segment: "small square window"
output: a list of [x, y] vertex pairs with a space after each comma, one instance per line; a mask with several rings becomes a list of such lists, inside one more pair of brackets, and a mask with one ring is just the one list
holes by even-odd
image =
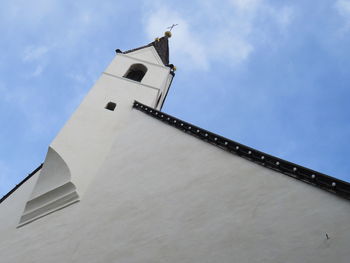
[[114, 110], [116, 107], [116, 103], [112, 102], [108, 102], [105, 108], [106, 109], [111, 111], [115, 111]]

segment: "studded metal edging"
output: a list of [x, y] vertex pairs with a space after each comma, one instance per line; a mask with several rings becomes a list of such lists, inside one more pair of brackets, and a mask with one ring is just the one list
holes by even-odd
[[163, 112], [161, 112], [139, 102], [135, 101], [132, 107], [145, 113], [186, 133], [193, 135], [200, 139], [217, 146], [227, 151], [266, 167], [282, 173], [294, 178], [315, 186], [343, 197], [343, 198], [350, 199], [350, 184], [346, 182], [301, 166], [284, 160], [270, 155], [254, 149], [231, 140], [191, 124], [174, 117]]

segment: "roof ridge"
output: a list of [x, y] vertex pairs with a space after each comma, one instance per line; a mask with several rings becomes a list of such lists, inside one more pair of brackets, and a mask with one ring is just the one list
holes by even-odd
[[0, 204], [6, 199], [14, 192], [23, 184], [33, 176], [37, 172], [43, 167], [43, 163], [41, 164], [33, 171], [19, 183], [6, 194], [0, 199]]
[[133, 108], [145, 113], [153, 118], [157, 119], [198, 138], [214, 145], [222, 149], [270, 169], [277, 171], [294, 178], [345, 198], [350, 200], [350, 183], [344, 181], [327, 175], [302, 166], [262, 152], [224, 137], [196, 126], [177, 118], [136, 101], [134, 101]]
[[164, 36], [160, 38], [157, 38], [152, 42], [146, 45], [137, 48], [131, 49], [120, 53], [126, 54], [129, 53], [145, 48], [153, 46], [157, 52], [159, 56], [164, 64], [164, 65], [168, 65], [169, 63], [169, 54], [168, 37], [166, 36]]

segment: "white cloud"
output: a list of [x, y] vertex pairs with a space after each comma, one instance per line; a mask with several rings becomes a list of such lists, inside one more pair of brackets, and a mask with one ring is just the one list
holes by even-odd
[[24, 22], [24, 26], [32, 25], [36, 25], [42, 23], [49, 16], [57, 10], [57, 4], [60, 2], [56, 0], [35, 0], [31, 1], [19, 0], [14, 0], [12, 1], [2, 1], [1, 3], [0, 16], [0, 20], [6, 20], [11, 23], [18, 21]]
[[336, 3], [336, 7], [339, 13], [342, 15], [350, 18], [350, 0], [338, 0]]
[[234, 64], [240, 63], [248, 59], [249, 55], [253, 52], [254, 48], [252, 44], [244, 38], [238, 36], [234, 34], [230, 34], [229, 32], [218, 32], [215, 43], [212, 44], [214, 49], [212, 52], [213, 55], [231, 60]]
[[[47, 46], [43, 45], [41, 46], [29, 46], [25, 48], [21, 59], [25, 63], [30, 63], [30, 68], [28, 69], [32, 70], [23, 76], [27, 77], [37, 77], [41, 75], [45, 69], [46, 65], [46, 60], [48, 59], [48, 55], [51, 48]], [[34, 68], [34, 70], [31, 69]]]
[[85, 84], [87, 82], [86, 77], [85, 75], [76, 73], [70, 73], [69, 72], [68, 77], [72, 79], [76, 82], [80, 84]]
[[208, 68], [208, 60], [207, 56], [205, 52], [205, 46], [198, 38], [195, 33], [196, 32], [191, 32], [187, 21], [182, 17], [178, 14], [163, 7], [153, 12], [151, 16], [147, 19], [146, 24], [146, 32], [150, 38], [160, 36], [162, 36], [165, 30], [165, 25], [170, 25], [174, 23], [180, 24], [174, 30], [176, 36], [176, 40], [172, 42], [172, 54], [182, 60], [182, 59], [187, 60], [186, 67], [194, 67], [204, 69]]
[[17, 89], [14, 89], [9, 86], [11, 85], [7, 85], [4, 83], [0, 82], [0, 93], [3, 95], [0, 97], [0, 101], [6, 103], [15, 103], [19, 105], [21, 105], [25, 104], [29, 102], [31, 98], [31, 92], [23, 92]]
[[203, 70], [209, 69], [212, 61], [225, 61], [226, 64], [233, 66], [240, 64], [249, 59], [256, 49], [263, 41], [268, 42], [276, 42], [278, 37], [288, 32], [288, 27], [292, 22], [295, 15], [295, 9], [288, 5], [283, 5], [279, 7], [274, 6], [263, 0], [231, 0], [221, 1], [220, 5], [212, 1], [207, 0], [203, 0], [190, 7], [195, 10], [181, 10], [176, 7], [172, 9], [163, 6], [158, 2], [151, 7], [149, 12], [145, 19], [145, 25], [148, 36], [153, 38], [162, 34], [167, 26], [176, 23], [180, 25], [174, 29], [173, 37], [171, 40], [172, 55], [178, 59], [176, 62], [180, 68], [193, 68]]
[[258, 7], [262, 2], [262, 0], [230, 0], [230, 1], [235, 7], [240, 9], [243, 10], [254, 10], [258, 8]]
[[346, 31], [350, 29], [350, 0], [339, 0], [335, 3], [335, 7], [337, 11], [345, 20], [345, 25], [342, 29], [342, 31]]
[[281, 29], [286, 29], [291, 23], [292, 22], [295, 15], [295, 9], [290, 6], [285, 6], [280, 9], [271, 9], [271, 12], [274, 16], [278, 25], [279, 25]]
[[49, 47], [45, 46], [30, 46], [24, 49], [23, 60], [24, 62], [28, 62], [41, 59], [48, 53], [49, 49]]
[[[30, 86], [26, 87], [26, 90], [20, 89], [13, 89], [10, 85], [6, 85], [0, 82], [0, 93], [4, 95], [0, 98], [0, 102], [4, 104], [9, 104], [16, 109], [16, 114], [18, 114], [22, 117], [21, 122], [29, 124], [28, 127], [23, 133], [28, 132], [35, 132], [30, 136], [40, 136], [44, 133], [47, 126], [52, 128], [52, 123], [54, 123], [56, 116], [53, 116], [46, 111], [43, 111], [42, 105], [44, 102], [44, 97], [38, 97], [38, 94], [36, 90]], [[34, 101], [37, 103], [32, 103]], [[49, 122], [51, 126], [48, 125]]]
[[41, 75], [44, 69], [44, 66], [42, 65], [38, 65], [35, 70], [31, 75], [32, 77], [36, 77]]

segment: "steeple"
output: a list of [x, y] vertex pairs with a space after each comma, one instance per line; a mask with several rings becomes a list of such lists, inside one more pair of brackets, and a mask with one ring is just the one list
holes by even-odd
[[151, 43], [141, 47], [123, 52], [116, 49], [117, 54], [110, 64], [102, 74], [75, 112], [50, 145], [46, 158], [30, 197], [27, 202], [20, 221], [20, 225], [26, 224], [47, 214], [79, 201], [97, 175], [98, 169], [108, 155], [110, 148], [114, 141], [122, 139], [117, 136], [127, 128], [134, 101], [137, 100], [155, 109], [161, 109], [174, 76], [174, 66], [169, 64], [169, 53], [168, 38], [172, 35], [167, 33], [163, 37], [157, 38]]

